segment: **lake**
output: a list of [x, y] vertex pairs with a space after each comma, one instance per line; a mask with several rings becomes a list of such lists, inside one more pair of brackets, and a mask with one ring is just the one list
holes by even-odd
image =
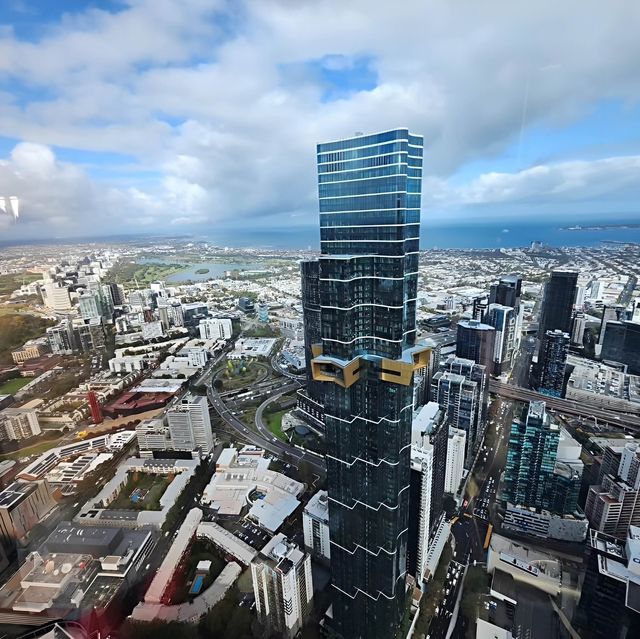
[[[229, 263], [204, 263], [194, 264], [185, 269], [171, 275], [166, 278], [166, 282], [178, 284], [188, 281], [205, 281], [209, 279], [216, 279], [224, 276], [226, 271], [237, 270], [243, 271], [252, 270], [264, 270], [266, 265], [263, 263], [233, 262]], [[198, 270], [203, 270], [208, 269], [208, 273], [197, 273]]]

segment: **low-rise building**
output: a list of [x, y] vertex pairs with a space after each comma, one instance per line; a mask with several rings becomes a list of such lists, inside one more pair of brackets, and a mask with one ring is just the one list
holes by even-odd
[[26, 344], [19, 349], [12, 351], [11, 353], [14, 363], [20, 363], [32, 359], [40, 357], [41, 353], [40, 346], [36, 343], [32, 343], [30, 344]]

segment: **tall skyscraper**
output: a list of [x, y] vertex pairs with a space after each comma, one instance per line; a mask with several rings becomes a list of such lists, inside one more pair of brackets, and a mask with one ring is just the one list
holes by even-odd
[[477, 418], [479, 414], [478, 405], [481, 401], [480, 390], [476, 382], [467, 380], [463, 375], [446, 371], [440, 371], [433, 377], [431, 397], [446, 411], [448, 425], [466, 432], [465, 468], [470, 468], [472, 464], [474, 447], [477, 437], [478, 425]]
[[368, 639], [395, 637], [404, 611], [411, 441], [413, 372], [428, 363], [429, 348], [415, 346], [417, 281], [423, 140], [404, 128], [317, 145], [319, 184], [321, 249], [319, 275], [321, 342], [313, 345], [312, 375], [324, 385], [334, 630], [345, 639], [364, 637]]
[[503, 493], [504, 500], [514, 505], [547, 510], [560, 515], [573, 514], [576, 510], [583, 468], [583, 464], [579, 458], [580, 445], [555, 423], [546, 412], [545, 402], [533, 401], [523, 411], [522, 418], [514, 421], [511, 428], [505, 473], [505, 487]]
[[606, 324], [600, 359], [617, 362], [627, 365], [629, 372], [633, 374], [640, 374], [640, 323], [628, 321], [610, 321]]
[[291, 639], [299, 633], [312, 608], [313, 588], [310, 555], [290, 541], [282, 534], [278, 534], [268, 542], [251, 563], [252, 582], [255, 596], [256, 610], [261, 621]]
[[578, 273], [570, 271], [553, 271], [549, 280], [545, 286], [539, 328], [539, 334], [541, 338], [549, 331], [560, 330], [565, 333], [570, 332], [572, 314], [577, 292], [577, 285]]
[[518, 311], [520, 307], [522, 283], [522, 276], [515, 274], [505, 276], [501, 277], [497, 284], [493, 284], [490, 288], [489, 304], [498, 304], [511, 307]]
[[462, 320], [457, 324], [456, 355], [459, 357], [472, 360], [477, 363], [485, 366], [488, 374], [493, 373], [493, 359], [496, 335], [494, 327], [476, 320]]
[[297, 394], [297, 407], [304, 417], [323, 429], [324, 426], [324, 410], [323, 383], [314, 380], [312, 372], [313, 346], [321, 343], [321, 326], [319, 278], [320, 264], [319, 260], [306, 260], [301, 262], [301, 283], [304, 333], [306, 376], [306, 389], [300, 389]]
[[563, 393], [564, 382], [567, 358], [570, 339], [570, 335], [559, 330], [548, 331], [543, 338], [540, 350], [538, 363], [539, 375], [538, 391], [547, 395], [557, 397], [561, 397]]
[[516, 313], [514, 308], [496, 303], [493, 303], [489, 305], [485, 318], [485, 322], [495, 328], [495, 336], [493, 358], [493, 374], [499, 375], [510, 369], [515, 350], [516, 342]]

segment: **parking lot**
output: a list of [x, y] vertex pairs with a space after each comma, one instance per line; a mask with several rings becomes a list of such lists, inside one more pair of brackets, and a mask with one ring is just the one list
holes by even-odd
[[224, 523], [224, 527], [247, 544], [258, 550], [264, 547], [271, 538], [269, 534], [258, 527], [251, 522], [245, 519], [228, 524]]

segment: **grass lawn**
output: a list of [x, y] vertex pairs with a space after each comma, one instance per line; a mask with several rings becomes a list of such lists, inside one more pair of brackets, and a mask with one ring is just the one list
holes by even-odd
[[[127, 482], [120, 492], [117, 498], [109, 504], [108, 509], [135, 510], [160, 510], [160, 499], [173, 479], [165, 475], [156, 475], [148, 473], [131, 472]], [[135, 489], [139, 489], [143, 491], [148, 491], [144, 498], [139, 501], [131, 501], [131, 494]]]
[[59, 445], [61, 440], [59, 439], [53, 439], [44, 441], [37, 444], [0, 455], [0, 459], [17, 459], [36, 454], [41, 454], [50, 449]]
[[9, 380], [0, 386], [0, 395], [6, 394], [11, 395], [15, 393], [30, 382], [33, 381], [33, 378], [26, 378], [20, 377]]
[[282, 431], [282, 418], [285, 413], [289, 412], [290, 408], [285, 410], [282, 410], [271, 413], [265, 413], [264, 418], [268, 428], [274, 435], [283, 441], [288, 441], [288, 436]]

